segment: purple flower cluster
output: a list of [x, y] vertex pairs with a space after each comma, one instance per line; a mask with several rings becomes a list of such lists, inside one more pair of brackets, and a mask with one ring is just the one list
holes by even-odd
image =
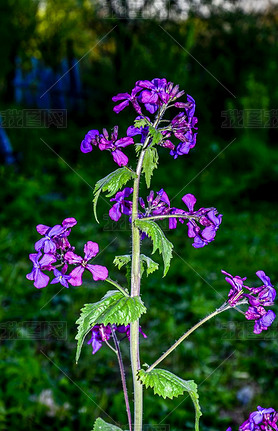
[[[277, 431], [278, 429], [277, 420], [278, 422], [278, 413], [272, 408], [262, 408], [261, 406], [257, 406], [257, 411], [251, 413], [246, 421], [239, 427], [239, 431]], [[232, 431], [232, 427], [228, 427], [227, 431]]]
[[[264, 307], [273, 305], [276, 296], [276, 292], [270, 281], [270, 278], [262, 271], [257, 271], [256, 274], [264, 284], [259, 287], [249, 287], [244, 284], [246, 277], [242, 278], [238, 276], [233, 276], [222, 269], [222, 273], [226, 275], [225, 280], [232, 286], [228, 295], [228, 303], [233, 307], [237, 305], [240, 301], [247, 300], [249, 307], [244, 316], [249, 320], [255, 320], [254, 329], [254, 334], [260, 334], [263, 330], [267, 330], [273, 322], [276, 316], [272, 310], [267, 311]], [[243, 291], [247, 288], [247, 292]]]
[[144, 80], [137, 81], [134, 88], [132, 90], [131, 94], [125, 93], [120, 93], [111, 99], [115, 102], [121, 102], [113, 108], [117, 114], [131, 103], [138, 114], [142, 116], [142, 110], [140, 106], [140, 103], [144, 105], [146, 110], [152, 114], [153, 114], [162, 106], [174, 101], [179, 98], [184, 94], [184, 91], [179, 91], [179, 86], [169, 82], [165, 79], [154, 78], [152, 81]]
[[113, 159], [119, 166], [123, 166], [127, 165], [128, 161], [128, 157], [122, 152], [121, 148], [134, 144], [133, 138], [129, 136], [118, 139], [118, 126], [115, 126], [112, 133], [110, 138], [107, 130], [103, 128], [103, 132], [101, 135], [98, 130], [90, 130], [86, 135], [84, 139], [81, 143], [81, 152], [86, 153], [91, 152], [93, 148], [93, 145], [98, 147], [101, 151], [106, 150], [110, 151], [112, 155]]
[[[184, 91], [179, 91], [179, 86], [169, 82], [165, 79], [154, 78], [152, 81], [144, 80], [137, 81], [131, 93], [121, 93], [111, 98], [115, 102], [121, 102], [114, 107], [114, 111], [118, 113], [131, 104], [138, 115], [135, 120], [145, 119], [149, 124], [138, 128], [130, 125], [127, 130], [127, 136], [122, 138], [118, 139], [118, 126], [114, 127], [110, 138], [108, 132], [105, 128], [102, 134], [97, 130], [90, 130], [82, 141], [80, 149], [84, 153], [92, 152], [93, 146], [98, 147], [101, 151], [106, 150], [110, 151], [115, 162], [120, 166], [126, 166], [128, 163], [128, 157], [122, 152], [122, 148], [134, 144], [133, 137], [137, 135], [141, 135], [140, 141], [142, 145], [149, 133], [149, 125], [152, 124], [149, 117], [145, 116], [142, 112], [143, 106], [151, 115], [159, 111], [161, 119], [168, 107], [175, 107], [182, 110], [171, 120], [163, 120], [169, 124], [157, 130], [161, 133], [162, 138], [158, 145], [165, 147], [170, 149], [170, 154], [176, 159], [179, 155], [187, 154], [195, 146], [197, 133], [195, 133], [197, 120], [195, 116], [195, 100], [188, 94], [186, 102], [178, 102], [177, 99], [184, 95]], [[176, 147], [170, 140], [172, 136], [180, 141]]]
[[[213, 241], [216, 235], [216, 231], [217, 231], [222, 221], [222, 214], [218, 214], [217, 210], [214, 208], [201, 208], [194, 212], [194, 206], [196, 202], [195, 196], [191, 194], [187, 194], [181, 198], [189, 210], [188, 215], [191, 217], [187, 223], [188, 229], [188, 235], [190, 238], [194, 238], [193, 244], [192, 244], [194, 248], [201, 248]], [[197, 221], [199, 222], [200, 226], [198, 226]]]
[[[75, 248], [71, 246], [68, 239], [72, 227], [76, 225], [77, 221], [73, 218], [66, 218], [61, 225], [56, 225], [52, 227], [40, 224], [37, 227], [37, 232], [44, 236], [35, 243], [35, 249], [37, 253], [30, 254], [29, 257], [33, 264], [33, 268], [31, 272], [26, 275], [27, 279], [34, 281], [35, 288], [45, 288], [48, 284], [51, 278], [44, 271], [53, 272], [54, 276], [50, 284], [60, 283], [64, 287], [69, 287], [69, 283], [74, 286], [80, 286], [82, 283], [82, 275], [85, 269], [90, 271], [94, 280], [105, 280], [108, 276], [108, 271], [106, 267], [98, 265], [94, 265], [87, 263], [99, 252], [98, 244], [89, 240], [84, 247], [84, 259], [74, 253]], [[76, 267], [67, 275], [68, 265], [75, 265]]]
[[[201, 248], [213, 241], [215, 237], [222, 220], [222, 214], [219, 214], [215, 208], [204, 208], [194, 211], [194, 206], [196, 202], [195, 196], [191, 194], [184, 195], [182, 199], [189, 211], [185, 211], [175, 207], [171, 207], [169, 197], [165, 191], [162, 189], [157, 192], [151, 191], [147, 198], [147, 205], [142, 197], [139, 198], [139, 203], [143, 211], [139, 212], [138, 217], [141, 219], [154, 216], [161, 216], [161, 220], [165, 216], [169, 215], [174, 217], [169, 217], [169, 228], [174, 230], [177, 226], [177, 221], [183, 223], [187, 217], [188, 235], [190, 238], [194, 238], [193, 245], [194, 248]], [[111, 208], [109, 212], [110, 218], [115, 221], [118, 221], [122, 214], [131, 216], [132, 210], [132, 202], [127, 199], [134, 190], [131, 188], [126, 188], [116, 194], [110, 201], [115, 203]]]
[[[129, 340], [130, 340], [130, 325], [124, 326], [126, 325], [112, 325], [112, 327], [111, 326], [110, 324], [106, 325], [106, 326], [102, 324], [98, 324], [94, 326], [93, 326], [90, 340], [87, 343], [88, 345], [91, 344], [93, 349], [92, 354], [94, 354], [102, 347], [102, 343], [109, 340], [112, 335], [112, 329], [113, 327], [113, 330], [126, 335]], [[139, 333], [141, 333], [145, 339], [146, 337], [147, 339], [146, 333], [145, 335], [139, 326]]]

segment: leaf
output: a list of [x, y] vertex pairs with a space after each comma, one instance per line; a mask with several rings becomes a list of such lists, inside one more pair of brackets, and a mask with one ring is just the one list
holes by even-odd
[[122, 325], [126, 325], [137, 320], [142, 314], [146, 312], [146, 308], [139, 296], [132, 297], [128, 297], [117, 291], [108, 291], [107, 293], [99, 302], [91, 304], [85, 304], [81, 310], [81, 314], [79, 318], [76, 322], [78, 326], [78, 331], [75, 338], [77, 341], [76, 362], [78, 362], [85, 337], [93, 326], [97, 324], [102, 324], [106, 325], [111, 324]]
[[154, 221], [141, 219], [135, 220], [135, 224], [140, 230], [144, 232], [149, 236], [153, 243], [153, 248], [152, 255], [157, 249], [161, 253], [164, 263], [164, 271], [163, 276], [166, 275], [170, 267], [170, 262], [172, 257], [172, 253], [173, 245], [165, 236], [161, 228]]
[[143, 161], [142, 170], [142, 171], [145, 175], [146, 184], [148, 188], [150, 188], [151, 180], [151, 178], [153, 174], [154, 168], [155, 170], [158, 166], [158, 153], [156, 148], [151, 147], [147, 148]]
[[[154, 261], [149, 257], [144, 255], [145, 254], [140, 254], [141, 266], [141, 274], [142, 276], [145, 269], [145, 267], [146, 265], [146, 268], [147, 276], [157, 270], [158, 270], [159, 266], [159, 264]], [[145, 263], [145, 266], [144, 265]]]
[[96, 207], [99, 196], [102, 191], [108, 191], [107, 197], [111, 197], [118, 191], [131, 179], [136, 177], [136, 175], [133, 171], [126, 167], [122, 167], [112, 172], [108, 175], [97, 182], [94, 189], [93, 208], [95, 217], [97, 222], [99, 222], [97, 216], [96, 211]]
[[180, 378], [167, 370], [161, 369], [154, 369], [148, 372], [142, 369], [138, 371], [138, 376], [139, 380], [143, 383], [146, 388], [150, 387], [154, 389], [154, 394], [157, 394], [165, 399], [166, 398], [174, 399], [172, 398], [177, 397], [185, 392], [188, 392], [191, 398], [195, 408], [195, 431], [199, 431], [199, 419], [202, 414], [201, 409], [199, 403], [199, 396], [197, 391], [197, 387], [196, 383], [192, 380], [186, 381]]
[[[140, 254], [141, 273], [141, 277], [146, 269], [147, 275], [147, 276], [152, 273], [159, 268], [159, 264], [155, 262], [149, 257], [144, 255], [145, 254]], [[130, 255], [123, 255], [119, 256], [115, 256], [113, 263], [116, 266], [120, 269], [124, 266], [130, 264], [131, 262], [132, 256]]]
[[123, 431], [119, 427], [106, 422], [102, 419], [101, 418], [97, 418], [94, 425], [93, 430], [94, 431]]
[[145, 126], [151, 124], [147, 119], [143, 118], [141, 119], [135, 120], [134, 123], [134, 127], [136, 128], [140, 128]]
[[113, 263], [116, 267], [117, 265], [118, 269], [120, 269], [125, 265], [126, 265], [131, 262], [131, 255], [122, 255], [120, 256], [115, 256]]
[[152, 142], [151, 144], [152, 146], [159, 143], [163, 138], [163, 137], [162, 133], [155, 128], [156, 127], [150, 126], [149, 127], [149, 134], [150, 134], [152, 138]]

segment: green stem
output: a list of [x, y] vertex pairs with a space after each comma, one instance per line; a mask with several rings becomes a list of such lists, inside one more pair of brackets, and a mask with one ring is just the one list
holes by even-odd
[[146, 371], [146, 372], [150, 372], [152, 370], [169, 355], [172, 351], [176, 349], [176, 347], [180, 344], [192, 333], [207, 321], [226, 310], [232, 307], [230, 306], [225, 303], [224, 305], [206, 317], [196, 324], [189, 330], [178, 339], [168, 350], [151, 365]]
[[104, 280], [117, 288], [117, 289], [127, 297], [129, 297], [129, 294], [128, 293], [120, 284], [113, 280], [108, 277]]
[[[141, 281], [140, 266], [140, 230], [135, 226], [135, 221], [138, 217], [138, 204], [140, 180], [144, 157], [150, 141], [151, 136], [149, 134], [145, 140], [139, 158], [136, 170], [136, 174], [137, 176], [134, 181], [133, 188], [132, 218], [131, 222], [132, 228], [132, 252], [131, 275], [131, 297], [138, 296], [140, 295], [140, 285]], [[130, 324], [130, 347], [131, 365], [133, 378], [134, 398], [134, 431], [142, 431], [143, 419], [143, 387], [137, 378], [137, 373], [140, 368], [139, 335], [139, 318], [138, 320]], [[163, 110], [158, 114], [153, 126], [156, 128], [165, 111]]]
[[[140, 294], [140, 231], [135, 225], [135, 221], [138, 217], [139, 184], [143, 161], [146, 150], [142, 150], [139, 159], [136, 172], [138, 177], [134, 180], [133, 193], [132, 220], [132, 255], [131, 278], [131, 296], [139, 296]], [[139, 318], [138, 320], [130, 324], [130, 346], [131, 364], [133, 377], [134, 397], [134, 431], [142, 431], [143, 411], [143, 392], [141, 383], [137, 379], [137, 372], [140, 368], [139, 343]]]

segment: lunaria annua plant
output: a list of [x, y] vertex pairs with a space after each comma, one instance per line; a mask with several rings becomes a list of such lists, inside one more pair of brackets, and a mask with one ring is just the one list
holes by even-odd
[[[172, 207], [170, 198], [162, 187], [159, 191], [150, 190], [147, 197], [141, 197], [139, 188], [141, 176], [145, 176], [146, 186], [150, 189], [153, 172], [158, 166], [158, 147], [162, 147], [173, 160], [186, 155], [196, 146], [197, 130], [197, 119], [195, 115], [195, 100], [176, 85], [164, 79], [155, 78], [151, 81], [138, 81], [130, 93], [121, 93], [111, 98], [116, 104], [113, 110], [118, 114], [128, 106], [132, 106], [136, 113], [134, 124], [129, 126], [124, 137], [119, 137], [118, 125], [111, 131], [89, 130], [81, 144], [81, 151], [91, 157], [90, 152], [99, 150], [109, 152], [118, 168], [96, 183], [94, 193], [94, 213], [97, 220], [96, 208], [99, 195], [104, 191], [111, 199], [110, 218], [115, 221], [127, 216], [130, 224], [132, 247], [131, 254], [116, 256], [113, 263], [118, 268], [127, 267], [128, 289], [109, 277], [107, 268], [97, 263], [98, 245], [91, 237], [84, 246], [84, 254], [69, 243], [70, 230], [78, 223], [74, 218], [67, 218], [53, 227], [39, 224], [36, 231], [43, 237], [35, 243], [35, 252], [29, 255], [34, 267], [26, 277], [33, 281], [36, 288], [43, 288], [50, 284], [60, 283], [63, 287], [81, 286], [83, 273], [89, 270], [94, 281], [104, 280], [114, 287], [99, 302], [85, 305], [78, 320], [76, 361], [78, 361], [84, 341], [91, 346], [93, 354], [101, 355], [99, 349], [109, 347], [118, 358], [122, 381], [129, 431], [141, 431], [143, 424], [143, 388], [151, 387], [158, 396], [172, 398], [187, 392], [191, 398], [195, 409], [195, 430], [199, 431], [199, 420], [201, 413], [196, 382], [186, 381], [167, 370], [156, 367], [194, 331], [211, 318], [231, 308], [237, 309], [249, 320], [254, 320], [254, 333], [259, 334], [269, 328], [275, 318], [275, 312], [266, 308], [273, 305], [276, 292], [268, 276], [261, 269], [256, 273], [261, 282], [261, 287], [253, 287], [246, 284], [246, 277], [233, 276], [224, 270], [225, 280], [230, 284], [226, 302], [184, 333], [170, 348], [150, 366], [141, 366], [139, 337], [142, 341], [146, 336], [139, 322], [141, 315], [147, 311], [141, 296], [141, 281], [144, 271], [149, 275], [158, 269], [159, 265], [148, 256], [140, 253], [141, 244], [147, 236], [152, 242], [152, 253], [160, 252], [164, 265], [163, 276], [167, 275], [172, 257], [173, 244], [168, 240], [159, 224], [160, 220], [168, 220], [170, 229], [185, 230], [195, 249], [207, 246], [214, 240], [222, 222], [222, 216], [215, 207], [202, 208], [194, 195], [189, 193], [183, 196], [180, 208]], [[250, 414], [249, 419], [240, 426], [239, 430], [277, 430], [277, 414], [273, 408], [258, 407], [258, 411]], [[120, 346], [123, 339], [129, 340], [131, 365], [133, 381], [133, 402], [131, 406], [129, 400]], [[94, 425], [94, 431], [106, 430], [119, 431], [118, 427], [98, 418]], [[137, 157], [137, 165], [135, 169], [130, 166], [126, 153], [127, 147], [133, 147]], [[249, 308], [244, 312], [237, 308], [245, 303]], [[166, 119], [175, 111], [174, 118]], [[141, 342], [143, 352], [145, 343]], [[132, 421], [131, 410], [134, 416]]]

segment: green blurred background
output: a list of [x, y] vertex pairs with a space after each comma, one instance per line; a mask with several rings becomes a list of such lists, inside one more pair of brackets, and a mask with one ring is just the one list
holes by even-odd
[[[215, 206], [224, 216], [215, 241], [204, 249], [194, 250], [183, 226], [166, 234], [176, 248], [168, 276], [161, 280], [162, 270], [143, 280], [142, 294], [149, 313], [142, 318], [143, 329], [149, 337], [141, 343], [142, 361], [150, 364], [176, 339], [193, 324], [222, 304], [229, 288], [220, 272], [222, 268], [235, 275], [246, 276], [251, 284], [257, 283], [255, 271], [263, 269], [275, 284], [278, 279], [277, 252], [277, 175], [278, 171], [277, 128], [278, 123], [277, 46], [278, 6], [264, 2], [256, 9], [235, 0], [218, 1], [160, 2], [65, 0], [7, 0], [0, 3], [1, 15], [0, 35], [1, 53], [0, 84], [2, 121], [14, 151], [8, 161], [3, 153], [0, 166], [2, 210], [0, 216], [1, 373], [0, 430], [91, 430], [95, 418], [100, 415], [104, 420], [127, 424], [116, 360], [105, 346], [93, 357], [89, 346], [84, 346], [79, 365], [75, 366], [75, 322], [84, 303], [98, 301], [109, 287], [102, 283], [93, 283], [88, 276], [83, 287], [66, 289], [54, 284], [38, 292], [24, 276], [32, 269], [28, 257], [38, 236], [34, 226], [39, 223], [53, 225], [70, 216], [79, 220], [72, 233], [72, 241], [81, 253], [85, 240], [97, 241], [104, 252], [99, 255], [98, 263], [107, 265], [113, 278], [125, 283], [124, 272], [120, 273], [112, 266], [113, 256], [128, 253], [130, 246], [128, 221], [121, 221], [117, 226], [108, 220], [109, 199], [100, 200], [99, 210], [100, 225], [94, 220], [91, 203], [94, 183], [116, 167], [109, 155], [96, 151], [86, 156], [79, 151], [80, 143], [88, 129], [105, 127], [110, 130], [117, 123], [122, 137], [135, 116], [130, 107], [117, 116], [113, 113], [111, 97], [119, 92], [129, 92], [136, 80], [166, 77], [195, 98], [199, 129], [196, 147], [189, 154], [174, 161], [165, 150], [160, 152], [160, 166], [153, 176], [153, 190], [165, 189], [175, 206], [179, 207], [183, 194], [196, 194], [199, 206]], [[202, 410], [201, 429], [215, 431], [237, 426], [259, 405], [278, 409], [277, 361], [278, 357], [277, 324], [261, 335], [253, 336], [252, 327], [240, 314], [230, 311], [207, 323], [161, 365], [185, 379], [194, 379], [198, 385]], [[175, 430], [194, 429], [193, 406], [188, 398], [180, 397], [174, 401], [161, 399], [145, 390], [145, 423]], [[44, 103], [50, 103], [50, 109], [67, 109], [67, 127], [31, 120]], [[52, 77], [43, 97], [44, 77], [32, 74], [35, 62]], [[128, 341], [121, 342], [129, 385]], [[151, 254], [151, 244], [146, 241], [143, 247], [145, 254]], [[18, 71], [27, 80], [16, 81]], [[63, 83], [68, 85], [62, 101]], [[128, 149], [131, 164], [136, 160]], [[12, 121], [13, 115], [20, 119], [18, 123]], [[69, 66], [63, 71], [61, 64]], [[153, 257], [161, 263], [160, 256]]]

